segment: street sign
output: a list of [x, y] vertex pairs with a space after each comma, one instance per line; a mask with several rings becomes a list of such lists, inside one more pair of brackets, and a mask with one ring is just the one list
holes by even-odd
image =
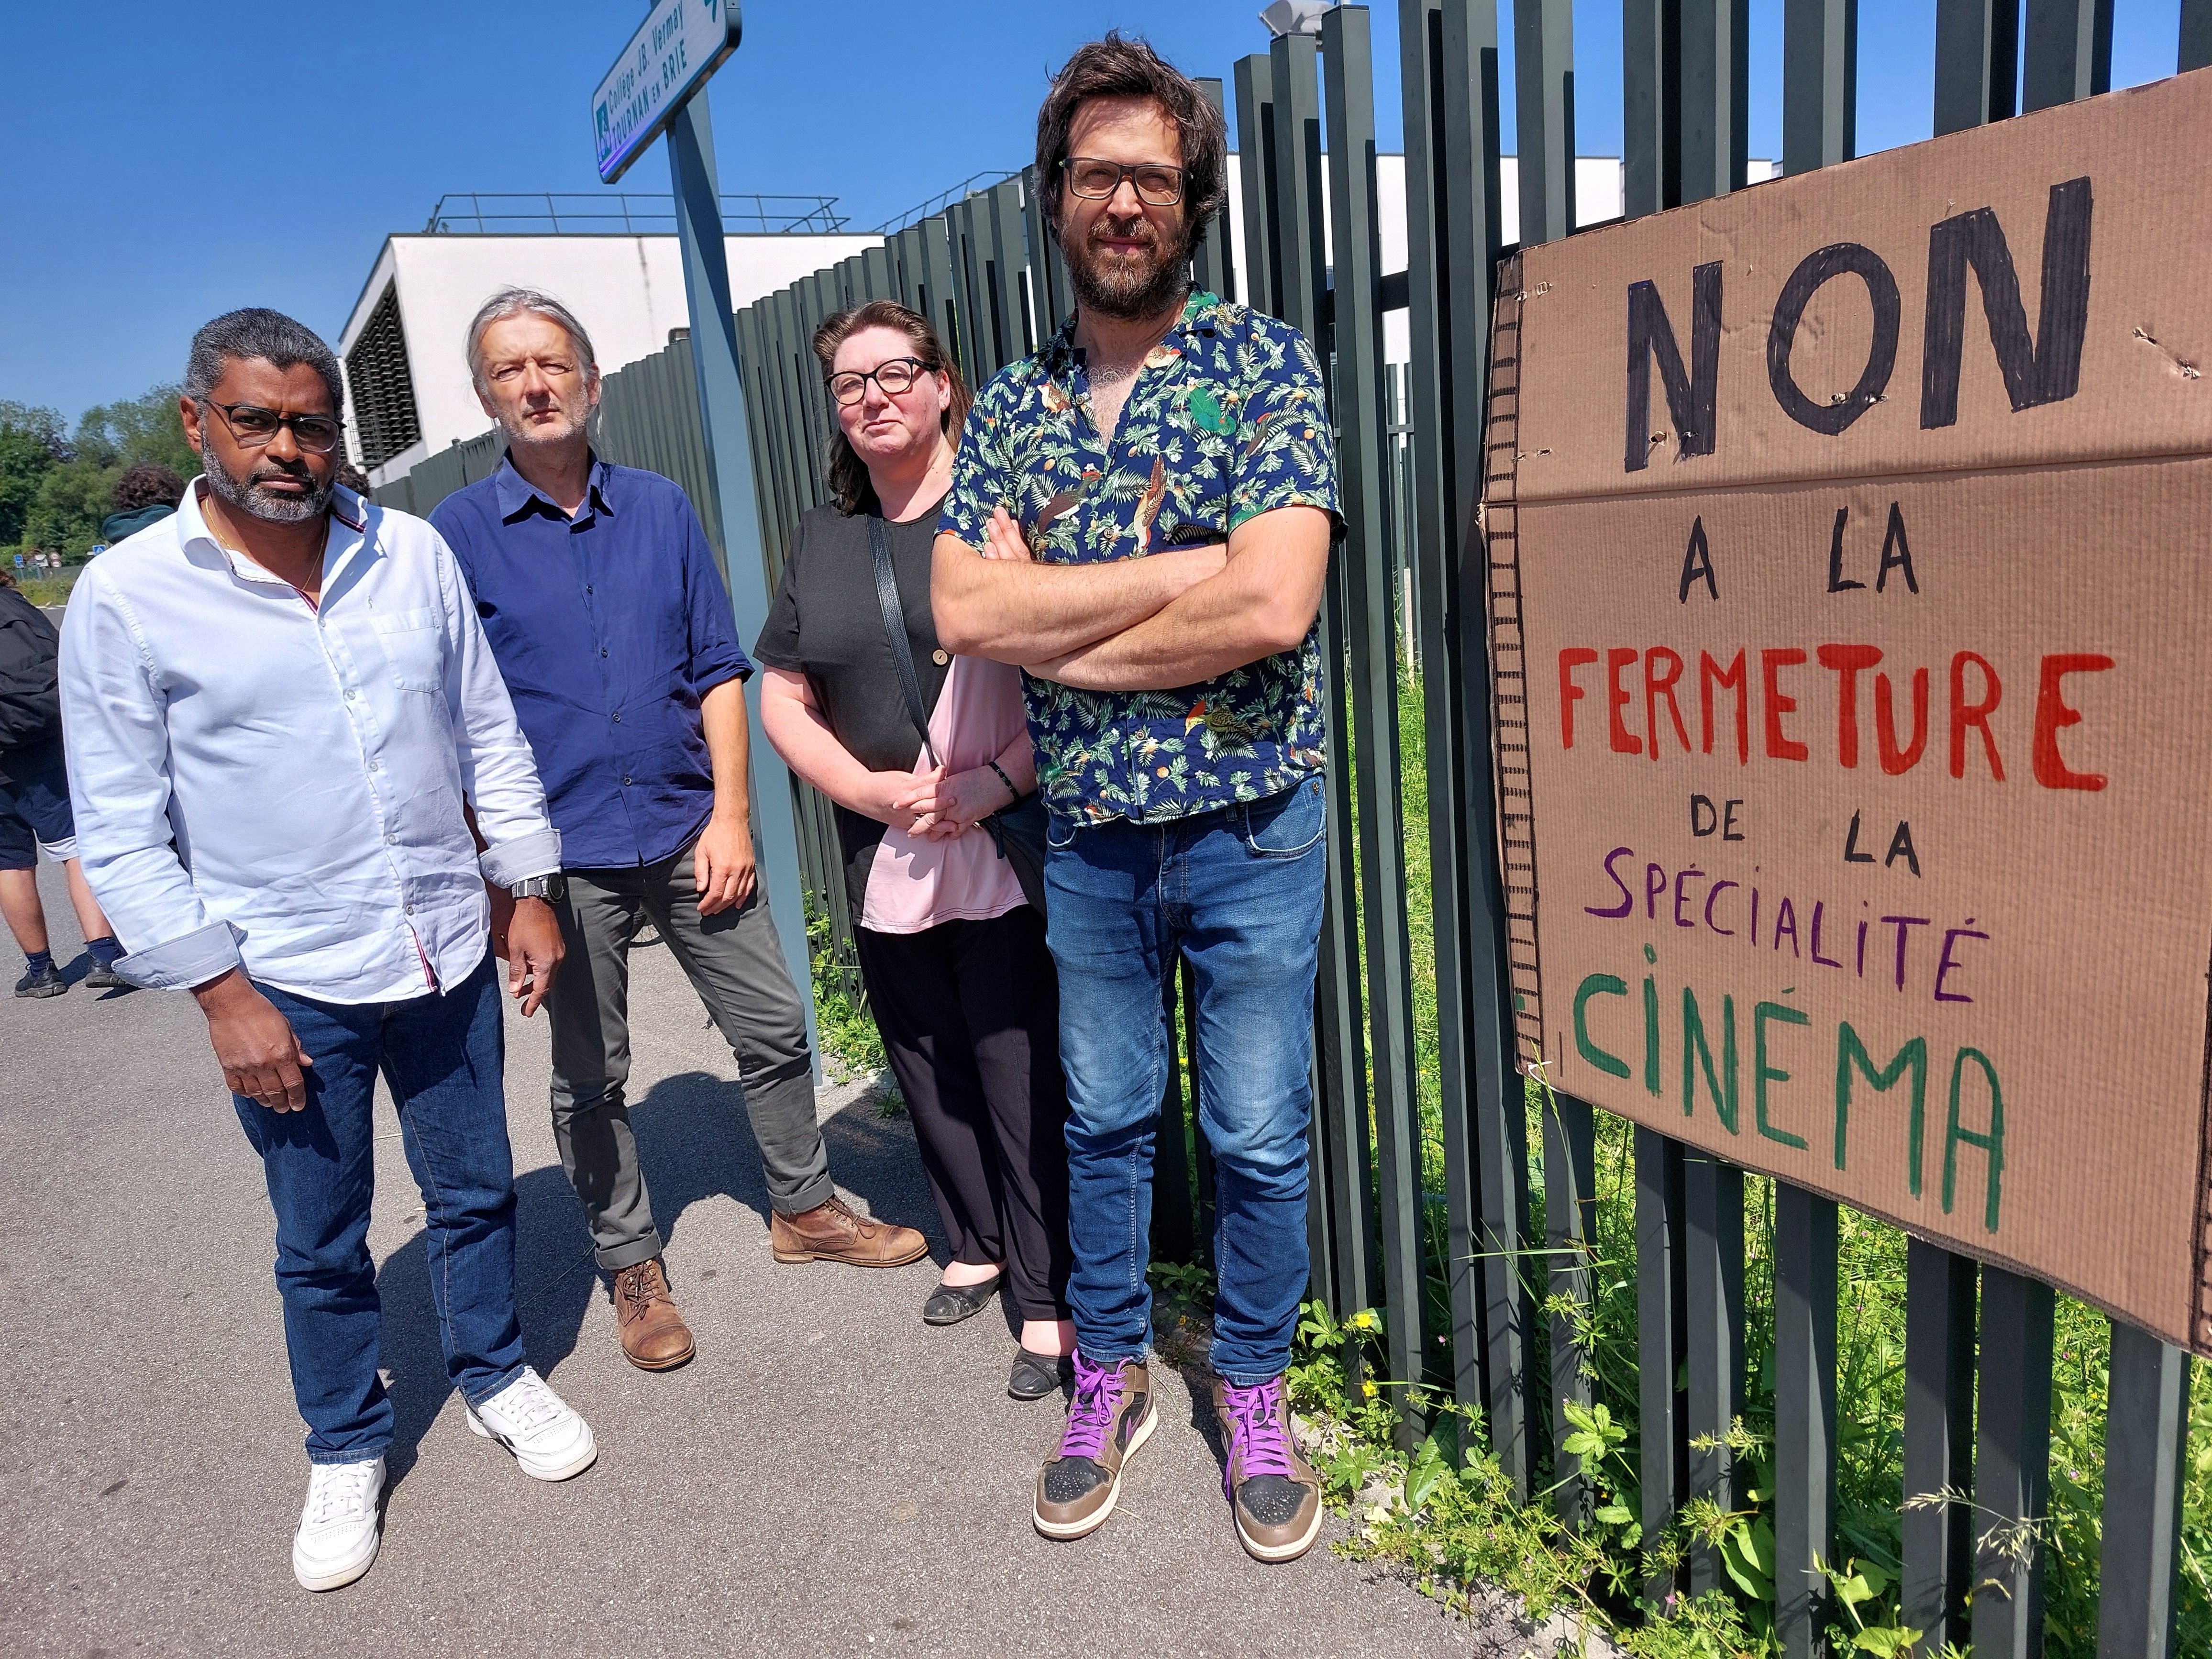
[[602, 183], [613, 185], [662, 132], [673, 115], [738, 45], [741, 33], [740, 7], [732, 0], [659, 0], [595, 90], [592, 100], [596, 162]]

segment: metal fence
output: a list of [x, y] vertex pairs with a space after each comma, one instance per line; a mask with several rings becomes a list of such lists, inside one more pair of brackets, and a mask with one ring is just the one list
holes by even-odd
[[[1399, 0], [1408, 269], [1380, 270], [1368, 10], [1343, 6], [1232, 70], [1245, 270], [1233, 269], [1227, 223], [1212, 225], [1197, 256], [1198, 281], [1303, 329], [1329, 367], [1346, 527], [1321, 610], [1334, 764], [1316, 1036], [1311, 1228], [1314, 1290], [1338, 1311], [1382, 1308], [1392, 1386], [1425, 1378], [1485, 1413], [1491, 1443], [1517, 1488], [1582, 1513], [1584, 1473], [1564, 1449], [1565, 1407], [1586, 1391], [1576, 1318], [1537, 1325], [1540, 1297], [1589, 1305], [1595, 1120], [1588, 1104], [1561, 1098], [1534, 1147], [1513, 1046], [1508, 890], [1516, 879], [1515, 813], [1495, 793], [1486, 607], [1492, 576], [1481, 502], [1491, 409], [1510, 406], [1519, 364], [1490, 357], [1497, 272], [1515, 247], [1566, 235], [1573, 224], [1573, 35], [1568, 0], [1518, 0], [1514, 8], [1520, 224], [1501, 224], [1501, 118], [1496, 0]], [[1992, 1553], [2000, 1529], [2047, 1508], [2054, 1300], [2051, 1287], [1913, 1240], [1908, 1248], [1904, 1490], [1958, 1495], [1904, 1516], [1904, 1620], [1992, 1659], [2040, 1651], [2040, 1556]], [[1026, 354], [1070, 312], [1067, 277], [1041, 222], [1033, 168], [969, 196], [739, 312], [739, 342], [770, 582], [799, 514], [824, 499], [822, 440], [831, 419], [808, 339], [824, 316], [870, 298], [897, 298], [933, 319], [972, 381]], [[1744, 1171], [1641, 1127], [1633, 1139], [1643, 1523], [1654, 1536], [1694, 1497], [1733, 1508], [1745, 1493], [1724, 1437], [1742, 1411], [1747, 1379]], [[1773, 1229], [1777, 1626], [1788, 1654], [1814, 1653], [1825, 1615], [1813, 1558], [1833, 1559], [1838, 1210], [1831, 1200], [1775, 1182]], [[1624, 0], [1625, 213], [1633, 217], [1745, 186], [1748, 0]], [[2171, 1651], [2188, 1358], [2125, 1325], [2112, 1326], [2099, 1651], [2137, 1656]], [[1944, 133], [2103, 91], [2109, 79], [2112, 0], [1936, 0], [1935, 127]], [[1856, 0], [1783, 0], [1784, 172], [1802, 173], [1855, 153]], [[1443, 1192], [1424, 1190], [1398, 723], [1401, 670], [1416, 662], [1423, 692]], [[608, 379], [605, 452], [676, 476], [714, 522], [682, 344]], [[1154, 1246], [1165, 1259], [1205, 1259], [1212, 1226], [1211, 1168], [1179, 1080], [1164, 1103]], [[800, 817], [806, 883], [849, 937], [829, 814], [811, 795]], [[413, 510], [497, 462], [483, 440], [416, 469]], [[2212, 64], [2212, 0], [2183, 0], [2179, 67]], [[1382, 364], [1382, 315], [1407, 310], [1413, 357], [1402, 387]], [[1721, 1583], [1717, 1555], [1701, 1549], [1651, 1597]], [[653, 422], [692, 435], [654, 462]], [[1539, 1237], [1531, 1176], [1545, 1189]]]

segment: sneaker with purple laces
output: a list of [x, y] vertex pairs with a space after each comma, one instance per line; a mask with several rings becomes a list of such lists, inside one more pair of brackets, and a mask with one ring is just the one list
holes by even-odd
[[1297, 1450], [1281, 1376], [1251, 1388], [1237, 1388], [1217, 1377], [1213, 1395], [1217, 1417], [1229, 1439], [1224, 1485], [1242, 1544], [1255, 1559], [1267, 1562], [1289, 1561], [1306, 1553], [1317, 1538], [1322, 1519], [1321, 1486], [1316, 1473]]
[[1074, 1355], [1075, 1391], [1059, 1451], [1040, 1470], [1032, 1511], [1036, 1529], [1049, 1539], [1073, 1539], [1085, 1536], [1103, 1524], [1116, 1504], [1124, 1462], [1152, 1435], [1157, 1421], [1146, 1366], [1139, 1361], [1127, 1358], [1112, 1366], [1094, 1365], [1079, 1351]]

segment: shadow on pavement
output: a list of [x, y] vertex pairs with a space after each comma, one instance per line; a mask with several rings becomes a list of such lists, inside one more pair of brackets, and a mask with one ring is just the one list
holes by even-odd
[[[770, 1211], [762, 1168], [737, 1084], [693, 1070], [665, 1079], [630, 1107], [631, 1121], [663, 1242], [672, 1243], [693, 1204], [725, 1195], [754, 1212], [764, 1232]], [[605, 1295], [581, 1208], [562, 1169], [556, 1163], [517, 1176], [517, 1298], [529, 1362], [550, 1380]], [[387, 1455], [388, 1479], [396, 1485], [413, 1465], [419, 1444], [451, 1395], [428, 1281], [425, 1234], [419, 1230], [384, 1262], [376, 1280], [382, 1304], [382, 1359], [396, 1417], [394, 1444]], [[948, 1254], [907, 1120], [879, 1118], [872, 1103], [863, 1099], [822, 1126], [834, 1178], [870, 1214], [922, 1230], [940, 1264]]]

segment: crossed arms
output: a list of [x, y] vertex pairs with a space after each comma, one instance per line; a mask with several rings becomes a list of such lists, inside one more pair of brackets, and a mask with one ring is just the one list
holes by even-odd
[[1048, 565], [1034, 562], [1018, 529], [1002, 508], [994, 512], [981, 550], [945, 532], [933, 545], [932, 599], [939, 639], [947, 651], [1016, 664], [1044, 678], [1089, 691], [1168, 690], [1195, 684], [1299, 645], [1312, 625], [1321, 599], [1331, 534], [1330, 515], [1319, 507], [1291, 505], [1256, 514], [1232, 530], [1226, 544], [1172, 549], [1139, 557], [1089, 565]]

